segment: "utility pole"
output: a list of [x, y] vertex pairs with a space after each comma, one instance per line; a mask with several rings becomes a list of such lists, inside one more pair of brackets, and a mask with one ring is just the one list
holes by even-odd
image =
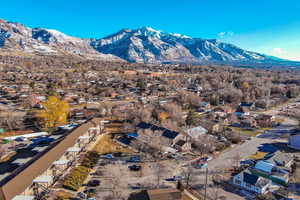
[[205, 200], [206, 200], [207, 193], [207, 189], [208, 175], [208, 167], [206, 167], [206, 173], [205, 177], [206, 175], [205, 180], [205, 195], [204, 193]]
[[188, 172], [187, 177], [187, 184], [186, 182], [187, 186], [188, 188], [189, 186], [190, 177], [191, 173], [189, 172]]

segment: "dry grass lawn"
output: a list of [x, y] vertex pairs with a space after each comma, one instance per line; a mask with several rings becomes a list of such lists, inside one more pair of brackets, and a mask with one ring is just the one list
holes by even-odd
[[133, 151], [127, 148], [123, 147], [120, 145], [116, 143], [112, 140], [110, 135], [109, 134], [105, 134], [103, 135], [102, 135], [98, 142], [95, 146], [93, 150], [99, 153], [100, 154], [105, 154], [118, 152], [129, 153], [133, 153]]
[[241, 128], [237, 127], [231, 127], [234, 131], [241, 134], [241, 135], [252, 136], [254, 137], [258, 135], [259, 134], [261, 134], [268, 130], [272, 129], [270, 128], [264, 128], [258, 129], [254, 131]]

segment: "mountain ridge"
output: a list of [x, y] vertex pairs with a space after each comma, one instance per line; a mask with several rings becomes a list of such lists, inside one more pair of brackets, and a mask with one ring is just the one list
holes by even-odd
[[209, 64], [219, 64], [261, 66], [265, 65], [288, 66], [300, 66], [300, 62], [291, 61], [271, 56], [242, 49], [232, 44], [222, 42], [215, 39], [210, 39], [194, 38], [176, 33], [169, 33], [162, 31], [156, 30], [150, 27], [143, 27], [136, 29], [130, 29], [126, 28], [105, 37], [98, 39], [85, 39], [74, 37], [53, 29], [37, 28], [30, 28], [20, 23], [10, 22], [0, 19], [0, 51], [20, 51], [32, 54], [59, 55], [63, 55], [67, 54], [89, 58], [124, 61], [142, 63], [157, 63], [161, 64], [168, 63]]

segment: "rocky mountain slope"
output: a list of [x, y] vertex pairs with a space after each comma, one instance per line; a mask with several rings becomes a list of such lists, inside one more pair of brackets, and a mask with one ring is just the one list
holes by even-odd
[[116, 60], [119, 61], [125, 60], [130, 62], [149, 63], [181, 63], [204, 64], [220, 64], [244, 66], [300, 66], [300, 62], [293, 62], [242, 49], [232, 44], [224, 43], [214, 39], [210, 39], [192, 38], [184, 35], [168, 33], [145, 27], [133, 30], [124, 29], [116, 33], [101, 39], [83, 39], [69, 36], [59, 31], [41, 28], [30, 28], [18, 23], [8, 22], [0, 19], [0, 52], [19, 52], [27, 54], [50, 55], [73, 55], [85, 58], [94, 58], [112, 61]]
[[224, 43], [214, 39], [206, 40], [208, 39], [192, 38], [184, 35], [168, 33], [160, 31], [147, 27], [134, 30], [125, 29], [114, 34], [99, 40], [91, 40], [91, 45], [100, 52], [107, 54], [112, 54], [131, 62], [158, 63], [197, 63], [236, 64], [244, 65], [245, 64], [296, 64], [282, 59], [276, 58], [258, 53], [244, 50], [232, 44]]
[[88, 58], [94, 58], [112, 60], [121, 60], [120, 58], [115, 56], [101, 53], [95, 50], [90, 44], [89, 40], [73, 37], [60, 32], [59, 31], [41, 28], [30, 28], [23, 25], [19, 23], [8, 22], [0, 19], [0, 48], [1, 52], [10, 52], [14, 53], [17, 52], [28, 55], [67, 55], [82, 56]]

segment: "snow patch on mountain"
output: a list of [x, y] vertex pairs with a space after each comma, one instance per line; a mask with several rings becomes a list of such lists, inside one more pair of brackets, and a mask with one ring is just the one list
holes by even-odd
[[105, 54], [112, 54], [122, 58], [130, 62], [158, 63], [171, 62], [175, 63], [181, 61], [194, 63], [209, 62], [229, 63], [234, 62], [260, 62], [270, 60], [270, 58], [264, 55], [257, 53], [244, 50], [231, 44], [224, 43], [218, 40], [212, 39], [208, 40], [199, 38], [191, 38], [191, 37], [175, 33], [170, 33], [159, 31], [149, 27], [143, 27], [138, 29], [132, 30], [125, 29], [104, 38], [96, 40], [96, 39], [91, 40], [91, 45], [98, 51]]
[[290, 64], [295, 65], [295, 63], [287, 60], [281, 59], [250, 51], [244, 50], [234, 45], [226, 43], [213, 39], [194, 38], [176, 33], [169, 33], [148, 27], [144, 27], [137, 29], [123, 29], [106, 37], [99, 39], [83, 39], [67, 35], [59, 31], [53, 29], [37, 28], [30, 28], [19, 23], [9, 22], [0, 19], [0, 45], [1, 51], [21, 51], [34, 54], [57, 55], [65, 56], [66, 55], [74, 55], [86, 58], [100, 59], [112, 61], [124, 61], [146, 63], [168, 63], [219, 64], [233, 64], [241, 65], [247, 64], [259, 65], [279, 63], [286, 65]]
[[90, 46], [90, 39], [83, 39], [69, 36], [59, 31], [51, 29], [37, 28], [30, 28], [23, 25], [19, 23], [9, 22], [4, 20], [0, 20], [0, 48], [4, 50], [25, 51], [23, 52], [34, 54], [57, 55], [63, 55], [69, 54], [83, 57], [90, 58], [121, 61], [121, 59], [113, 55], [105, 54], [100, 53]]

